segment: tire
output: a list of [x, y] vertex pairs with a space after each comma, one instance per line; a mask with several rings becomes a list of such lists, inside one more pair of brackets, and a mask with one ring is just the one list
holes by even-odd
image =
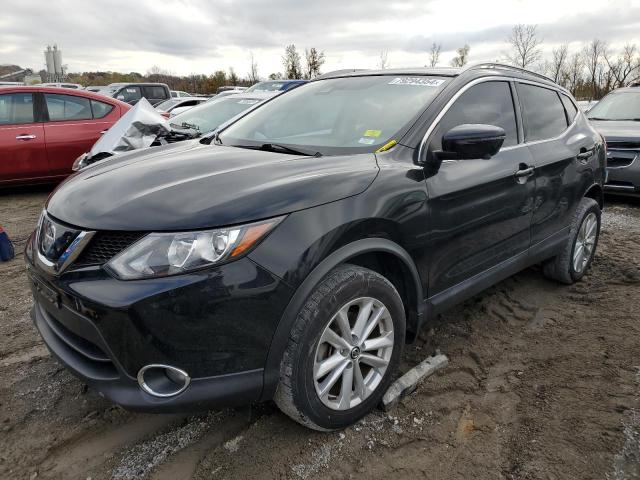
[[[280, 379], [274, 398], [279, 408], [295, 421], [315, 430], [330, 431], [344, 428], [356, 422], [376, 407], [392, 381], [401, 359], [405, 338], [406, 321], [402, 299], [392, 284], [386, 278], [371, 270], [357, 266], [346, 264], [337, 267], [324, 278], [310, 295], [296, 318], [281, 364]], [[365, 342], [352, 334], [361, 332]], [[377, 368], [368, 364], [373, 361], [376, 356]], [[348, 345], [344, 343], [350, 335], [352, 340]], [[319, 363], [330, 358], [328, 363]], [[331, 388], [332, 379], [337, 379]], [[346, 318], [348, 323], [339, 320]]]
[[[583, 277], [593, 261], [599, 237], [601, 222], [601, 210], [596, 200], [585, 197], [580, 201], [573, 218], [568, 239], [560, 253], [543, 264], [543, 272], [546, 277], [565, 284], [572, 284], [578, 281]], [[582, 238], [586, 229], [595, 218], [595, 230], [591, 241], [584, 242]], [[588, 254], [582, 261], [577, 261], [576, 257], [587, 251], [589, 245]], [[578, 268], [575, 267], [578, 262]]]

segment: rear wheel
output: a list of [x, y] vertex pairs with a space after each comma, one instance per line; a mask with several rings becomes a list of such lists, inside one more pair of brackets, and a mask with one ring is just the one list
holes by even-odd
[[583, 198], [575, 212], [568, 239], [561, 253], [548, 261], [543, 266], [543, 272], [547, 277], [566, 284], [571, 284], [581, 279], [592, 263], [599, 237], [601, 218], [601, 211], [599, 205], [593, 198]]
[[354, 423], [376, 407], [391, 382], [400, 360], [405, 334], [405, 319], [402, 301], [394, 286], [384, 277], [373, 271], [358, 266], [342, 265], [328, 274], [311, 295], [296, 319], [281, 366], [280, 382], [274, 399], [282, 411], [301, 424], [317, 430], [331, 430], [343, 428]]

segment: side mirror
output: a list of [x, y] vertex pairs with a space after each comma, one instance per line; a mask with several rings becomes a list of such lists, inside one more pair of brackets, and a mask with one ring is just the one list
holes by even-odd
[[479, 124], [465, 124], [454, 127], [444, 134], [442, 140], [442, 152], [435, 152], [438, 156], [444, 159], [488, 159], [498, 153], [505, 139], [506, 135], [503, 128], [491, 125]]

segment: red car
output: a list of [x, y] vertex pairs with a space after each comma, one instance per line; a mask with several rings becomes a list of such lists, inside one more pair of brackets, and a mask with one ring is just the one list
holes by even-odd
[[84, 90], [55, 88], [37, 86], [31, 87], [11, 86], [0, 88], [0, 186], [19, 183], [43, 183], [59, 181], [70, 174], [73, 162], [81, 154], [88, 151], [104, 131], [110, 128], [131, 106], [121, 101]]

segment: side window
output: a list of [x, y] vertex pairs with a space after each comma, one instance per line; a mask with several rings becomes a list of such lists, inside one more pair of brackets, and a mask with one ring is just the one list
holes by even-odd
[[442, 136], [452, 128], [464, 124], [486, 124], [500, 127], [505, 130], [506, 136], [503, 147], [517, 145], [517, 127], [514, 106], [511, 91], [508, 83], [503, 81], [490, 81], [475, 85], [461, 95], [443, 117], [436, 128], [430, 144], [430, 151], [441, 150]]
[[70, 95], [53, 94], [45, 93], [45, 99], [49, 115], [49, 121], [85, 120], [92, 119], [92, 114], [89, 99]]
[[568, 123], [571, 124], [575, 118], [578, 111], [575, 105], [567, 95], [559, 94], [566, 111]]
[[122, 89], [117, 93], [116, 98], [119, 100], [126, 102], [130, 102], [139, 100], [142, 96], [141, 92], [140, 87], [134, 86], [129, 86]]
[[112, 111], [114, 107], [112, 105], [102, 102], [94, 100], [91, 100], [91, 106], [93, 113], [93, 119], [99, 119], [103, 118], [107, 115]]
[[561, 134], [567, 127], [567, 123], [563, 105], [555, 90], [527, 84], [520, 83], [517, 85], [518, 95], [521, 105], [525, 137], [525, 141], [533, 141], [553, 138]]
[[167, 96], [164, 88], [159, 86], [144, 86], [144, 97], [152, 99], [163, 99]]
[[0, 95], [0, 125], [25, 124], [34, 122], [34, 105], [32, 93], [15, 93], [11, 94], [4, 94]]

